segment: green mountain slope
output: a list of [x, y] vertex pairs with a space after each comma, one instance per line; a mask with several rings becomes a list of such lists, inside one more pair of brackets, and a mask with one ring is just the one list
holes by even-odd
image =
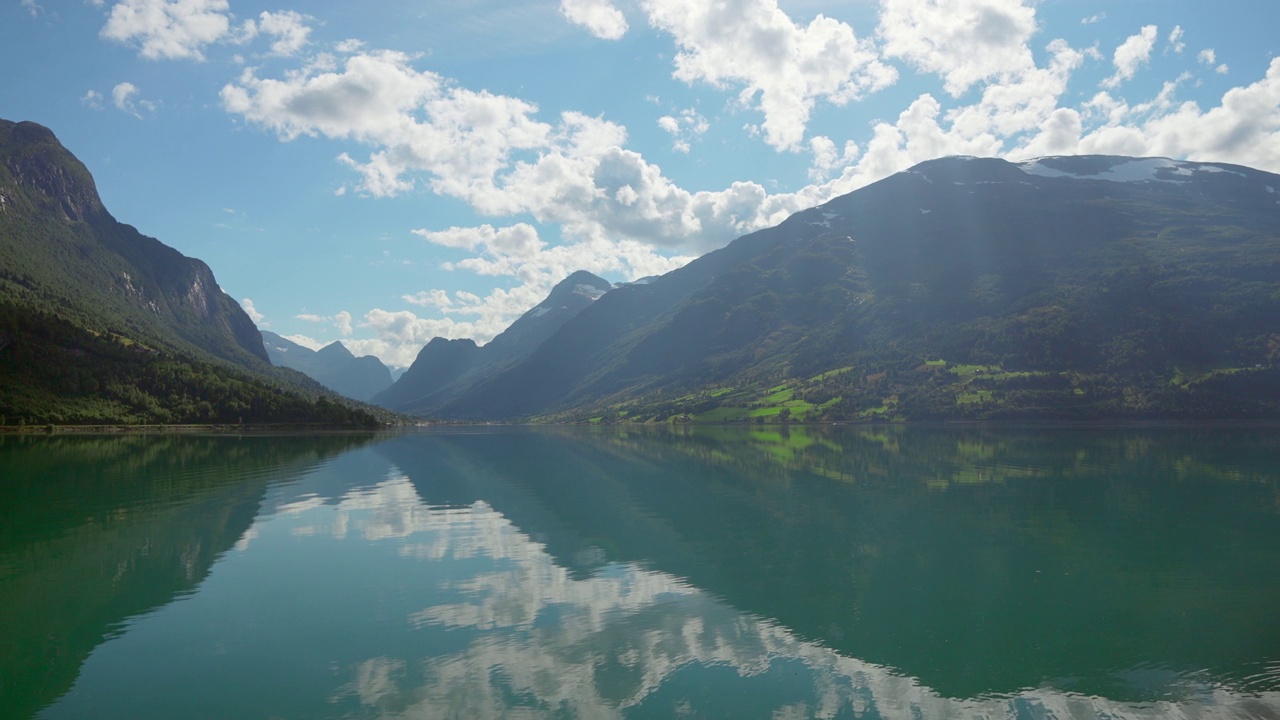
[[115, 220], [102, 205], [88, 170], [44, 126], [0, 120], [0, 418], [7, 423], [140, 423], [273, 422], [374, 423], [372, 415], [334, 403], [319, 386], [299, 374], [271, 368], [257, 328], [234, 300], [221, 291], [209, 267]]
[[994, 159], [950, 158], [932, 161], [742, 238], [646, 285], [616, 288], [574, 318], [519, 363], [473, 386], [439, 411], [445, 417], [484, 419], [525, 417], [732, 420], [777, 419], [1064, 417], [1251, 417], [1280, 415], [1280, 176], [1231, 165], [1113, 157], [1071, 157], [1016, 164]]
[[52, 132], [36, 124], [0, 121], [0, 203], [0, 298], [41, 305], [72, 318], [108, 320], [139, 342], [189, 351], [196, 349], [239, 364], [268, 359], [252, 322], [235, 301], [220, 290], [207, 264], [187, 257], [117, 221], [103, 208], [88, 170], [57, 141]]

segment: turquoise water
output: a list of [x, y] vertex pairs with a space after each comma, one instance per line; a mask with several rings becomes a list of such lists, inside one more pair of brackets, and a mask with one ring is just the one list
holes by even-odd
[[1026, 429], [885, 427], [698, 429], [462, 428], [388, 436], [0, 438], [0, 716], [53, 718], [607, 718], [1280, 717], [1280, 437], [1275, 428]]

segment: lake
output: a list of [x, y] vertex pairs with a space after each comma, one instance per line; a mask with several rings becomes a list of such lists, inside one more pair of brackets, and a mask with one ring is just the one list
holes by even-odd
[[1276, 428], [700, 427], [679, 428], [454, 428], [386, 435], [0, 437], [0, 716], [18, 718], [1280, 718], [1280, 435]]

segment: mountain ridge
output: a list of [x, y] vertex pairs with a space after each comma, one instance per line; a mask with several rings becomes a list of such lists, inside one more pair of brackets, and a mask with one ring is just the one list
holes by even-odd
[[945, 158], [929, 161], [734, 241], [644, 285], [616, 287], [566, 323], [522, 360], [479, 380], [438, 408], [438, 417], [458, 420], [635, 418], [704, 420], [908, 418], [1272, 416], [1280, 412], [1275, 402], [1244, 388], [1271, 389], [1280, 340], [1280, 176], [1237, 165], [1115, 156], [1070, 156], [1015, 163], [993, 158]]

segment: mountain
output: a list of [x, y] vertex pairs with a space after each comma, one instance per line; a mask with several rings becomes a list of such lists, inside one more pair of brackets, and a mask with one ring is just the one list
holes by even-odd
[[0, 121], [0, 252], [0, 278], [5, 281], [7, 297], [36, 296], [67, 314], [115, 317], [141, 340], [151, 340], [180, 349], [197, 349], [240, 364], [267, 359], [253, 323], [236, 302], [221, 291], [208, 266], [118, 222], [104, 209], [89, 171], [59, 143], [51, 131], [34, 123]]
[[374, 422], [369, 414], [335, 404], [305, 377], [272, 368], [256, 327], [239, 305], [222, 291], [209, 267], [114, 219], [102, 204], [89, 171], [43, 125], [0, 120], [0, 421], [53, 423], [284, 422]]
[[434, 410], [451, 419], [686, 419], [708, 421], [785, 419], [924, 418], [1274, 417], [1280, 410], [1280, 176], [1235, 165], [1107, 156], [1080, 156], [1024, 162], [954, 157], [927, 162], [740, 239], [656, 280], [615, 288], [578, 313], [525, 357], [476, 381]]
[[367, 401], [392, 384], [391, 371], [375, 356], [356, 357], [341, 342], [335, 341], [316, 352], [269, 331], [261, 331], [263, 343], [273, 365], [299, 370], [331, 390], [354, 399]]
[[373, 398], [373, 402], [396, 411], [426, 415], [432, 415], [455, 397], [538, 348], [562, 327], [612, 288], [611, 283], [586, 271], [576, 271], [556, 285], [544, 300], [524, 314], [486, 345], [480, 346], [470, 339], [450, 340], [436, 337], [422, 349], [412, 365], [392, 386]]

